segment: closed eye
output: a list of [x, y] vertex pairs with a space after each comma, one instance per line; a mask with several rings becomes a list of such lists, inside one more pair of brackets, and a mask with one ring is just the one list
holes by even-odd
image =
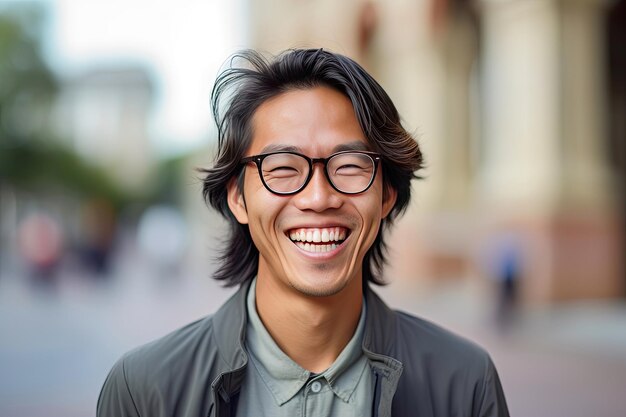
[[300, 172], [296, 168], [287, 166], [279, 166], [273, 168], [269, 170], [264, 170], [264, 175], [270, 176], [275, 178], [278, 177], [288, 177], [293, 176], [300, 175]]
[[335, 170], [335, 174], [338, 175], [359, 175], [370, 172], [369, 171], [369, 167], [365, 167], [356, 165], [342, 165]]

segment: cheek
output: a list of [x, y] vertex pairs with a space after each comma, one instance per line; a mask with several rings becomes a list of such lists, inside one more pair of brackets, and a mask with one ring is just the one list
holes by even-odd
[[265, 241], [274, 239], [276, 235], [276, 223], [281, 211], [285, 204], [280, 197], [272, 196], [261, 184], [261, 188], [251, 187], [247, 187], [247, 203], [250, 232], [254, 242], [258, 246], [262, 246]]
[[372, 244], [378, 232], [380, 226], [381, 220], [382, 212], [378, 206], [377, 209], [370, 211], [366, 220], [367, 236], [368, 242], [368, 246]]
[[363, 237], [366, 248], [363, 249], [367, 250], [373, 244], [379, 229], [382, 218], [382, 190], [371, 188], [372, 194], [367, 196], [363, 201], [359, 201], [357, 208], [362, 219], [363, 227]]
[[364, 202], [363, 209], [364, 217], [366, 217], [370, 224], [379, 224], [383, 215], [383, 187], [381, 179], [379, 175], [367, 194], [367, 201]]

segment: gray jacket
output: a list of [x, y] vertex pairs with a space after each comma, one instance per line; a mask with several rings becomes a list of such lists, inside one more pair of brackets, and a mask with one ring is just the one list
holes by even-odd
[[[186, 416], [190, 417], [233, 416], [237, 405], [238, 394], [246, 371], [248, 360], [244, 346], [246, 323], [246, 295], [249, 284], [245, 284], [215, 314], [188, 325], [164, 337], [128, 353], [117, 362], [107, 377], [99, 397], [97, 408], [97, 417], [165, 417]], [[374, 398], [372, 416], [465, 417], [504, 417], [509, 415], [497, 372], [488, 354], [479, 347], [428, 322], [401, 312], [390, 310], [372, 290], [366, 288], [367, 311], [363, 349], [370, 362], [374, 378]]]

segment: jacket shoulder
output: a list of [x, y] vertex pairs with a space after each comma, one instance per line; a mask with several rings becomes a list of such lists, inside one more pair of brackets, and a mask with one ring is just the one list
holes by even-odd
[[394, 311], [396, 318], [397, 334], [402, 336], [397, 341], [399, 351], [411, 355], [427, 355], [431, 360], [439, 358], [443, 360], [465, 366], [468, 362], [473, 363], [479, 362], [483, 364], [490, 358], [485, 349], [473, 342], [425, 319], [400, 311]]
[[470, 341], [424, 319], [402, 312], [394, 311], [397, 336], [393, 355], [403, 363], [404, 368], [393, 405], [405, 410], [411, 407], [423, 407], [441, 411], [436, 415], [509, 416], [498, 374], [490, 356], [485, 349]]
[[172, 377], [172, 370], [176, 369], [180, 373], [201, 359], [203, 363], [212, 363], [219, 358], [214, 356], [217, 354], [213, 336], [213, 316], [208, 316], [177, 329], [162, 337], [128, 352], [121, 359], [124, 363], [127, 373], [135, 378], [139, 378], [143, 376], [157, 379], [162, 376]]
[[220, 360], [214, 341], [213, 330], [213, 316], [208, 316], [174, 331], [154, 341], [139, 347], [127, 353], [119, 359], [110, 372], [102, 388], [98, 402], [98, 417], [104, 416], [175, 415], [176, 411], [171, 407], [184, 399], [189, 399], [202, 389], [205, 394], [209, 392], [211, 383], [219, 372]]

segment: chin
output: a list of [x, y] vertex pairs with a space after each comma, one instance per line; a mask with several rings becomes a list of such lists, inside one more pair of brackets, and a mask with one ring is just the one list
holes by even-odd
[[317, 272], [305, 277], [301, 276], [297, 279], [293, 279], [289, 280], [290, 285], [297, 291], [302, 294], [311, 297], [327, 297], [337, 295], [346, 289], [352, 280], [345, 277], [329, 276], [325, 275], [324, 271], [317, 271]]

